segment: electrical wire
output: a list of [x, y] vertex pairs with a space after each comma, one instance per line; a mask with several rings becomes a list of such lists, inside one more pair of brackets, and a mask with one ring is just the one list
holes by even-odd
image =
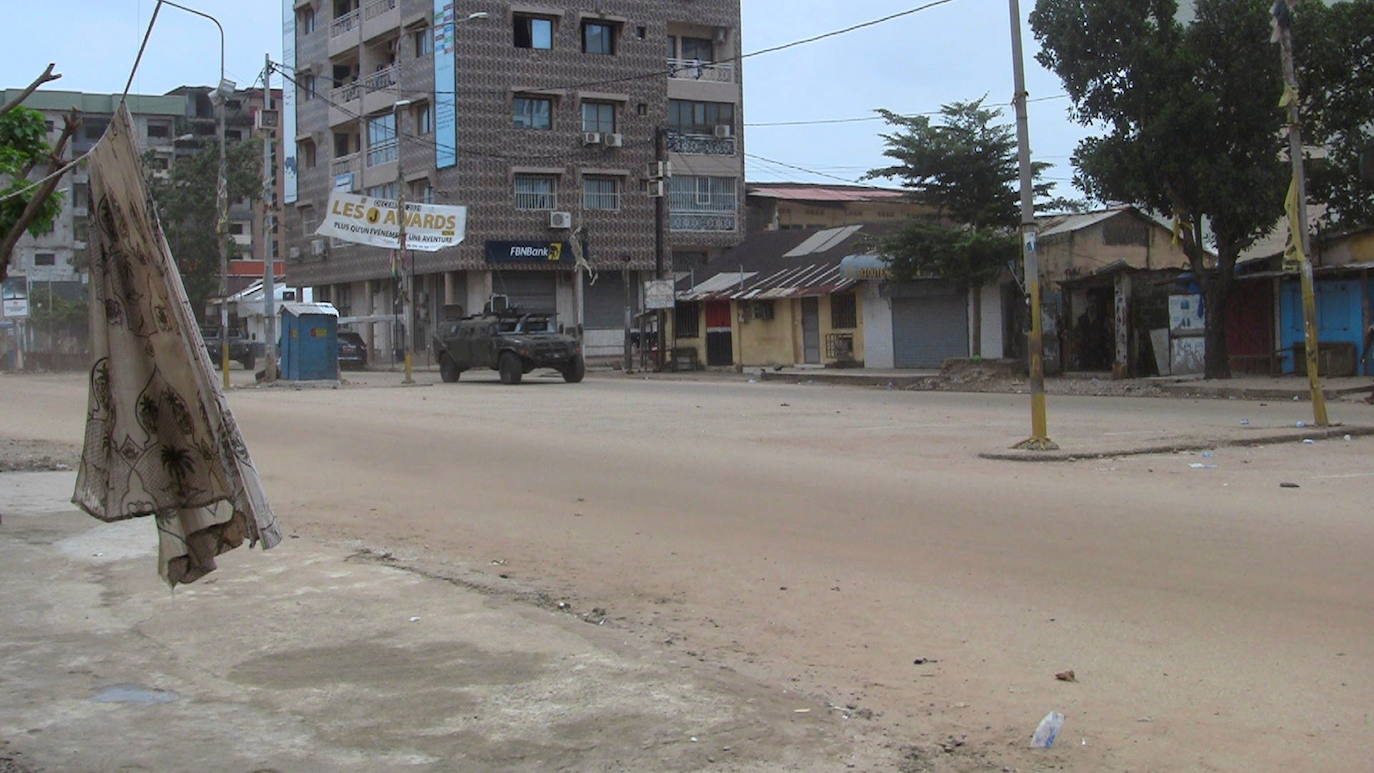
[[[887, 120], [882, 115], [862, 117], [787, 121], [744, 123], [744, 127], [778, 127], [820, 125], [878, 121]], [[943, 114], [942, 110], [897, 114], [901, 118], [913, 118], [927, 116], [937, 116]], [[1028, 103], [1033, 103], [1068, 98], [1068, 94], [1057, 94], [1027, 100]], [[1011, 102], [987, 104], [988, 107], [1006, 107], [1015, 105]]]
[[[570, 91], [665, 76], [672, 76], [683, 71], [690, 71], [706, 65], [731, 64], [762, 55], [774, 53], [878, 25], [950, 3], [956, 0], [935, 0], [924, 4], [875, 19], [801, 39], [739, 55], [707, 62], [677, 65], [620, 77], [572, 84], [534, 88], [530, 91]], [[385, 92], [440, 95], [488, 93], [504, 95], [508, 92], [495, 90], [447, 91], [430, 91], [426, 92], [402, 89], [398, 87], [384, 87], [373, 90]]]

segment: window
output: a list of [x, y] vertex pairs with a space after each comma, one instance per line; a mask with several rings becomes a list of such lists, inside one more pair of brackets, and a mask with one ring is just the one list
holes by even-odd
[[299, 34], [306, 35], [315, 31], [316, 25], [316, 18], [314, 9], [309, 6], [298, 11], [297, 25]]
[[687, 339], [699, 337], [700, 307], [699, 302], [681, 302], [676, 305], [674, 315], [674, 333], [677, 338]]
[[582, 102], [582, 131], [590, 132], [612, 133], [616, 131], [615, 112], [615, 105], [611, 103], [593, 102]]
[[556, 205], [556, 178], [547, 175], [515, 174], [514, 179], [514, 190], [515, 208], [521, 210], [552, 210]]
[[55, 127], [54, 121], [50, 120], [46, 120], [44, 123], [45, 127], [45, 131], [49, 133], [53, 132]]
[[513, 101], [513, 123], [515, 128], [536, 129], [551, 129], [552, 99], [541, 97], [522, 97], [516, 96]]
[[314, 99], [317, 95], [316, 86], [316, 76], [312, 74], [307, 74], [303, 76], [301, 83], [302, 101], [309, 101]]
[[298, 147], [298, 162], [302, 168], [314, 168], [316, 164], [316, 147], [313, 141], [306, 140], [300, 143]]
[[369, 187], [363, 190], [365, 195], [373, 198], [395, 200], [399, 191], [397, 185], [394, 181], [387, 184]]
[[398, 154], [398, 145], [394, 113], [389, 112], [367, 119], [368, 144], [367, 165], [372, 166], [396, 161]]
[[589, 54], [614, 55], [615, 49], [616, 26], [610, 23], [591, 21], [584, 21], [582, 25], [582, 51]]
[[56, 257], [54, 253], [35, 253], [33, 263], [36, 266], [54, 266], [56, 261]]
[[73, 224], [73, 231], [75, 240], [79, 242], [86, 242], [88, 237], [88, 219], [84, 217], [79, 217], [74, 219]]
[[88, 208], [90, 197], [88, 183], [73, 183], [71, 193], [72, 201], [72, 205], [77, 208]]
[[831, 327], [835, 329], [853, 329], [857, 327], [857, 304], [856, 297], [853, 293], [834, 294], [830, 297]]
[[636, 27], [636, 37], [641, 40], [645, 39], [647, 34], [647, 27], [642, 25]]
[[236, 142], [242, 140], [242, 134], [241, 130], [235, 129], [229, 129], [225, 131], [226, 140]]
[[680, 132], [698, 134], [712, 134], [716, 125], [733, 125], [735, 104], [731, 103], [702, 102], [673, 99], [669, 101], [669, 128]]
[[355, 144], [353, 136], [347, 133], [334, 133], [334, 157], [339, 158], [350, 155], [355, 152], [354, 147]]
[[431, 29], [427, 27], [423, 27], [412, 32], [412, 39], [414, 54], [417, 58], [429, 55], [433, 53], [433, 49], [434, 37]]
[[170, 131], [168, 125], [163, 123], [149, 123], [146, 128], [146, 136], [151, 139], [154, 138], [166, 138], [170, 135]]
[[676, 231], [721, 232], [736, 231], [738, 216], [737, 182], [735, 178], [678, 175], [671, 178], [669, 198], [670, 228]]
[[426, 203], [434, 203], [434, 189], [428, 180], [419, 180], [410, 183], [408, 189], [408, 200]]
[[101, 119], [83, 119], [83, 138], [90, 140], [98, 140], [104, 133], [108, 125], [108, 121]]
[[518, 48], [527, 48], [548, 50], [552, 49], [553, 31], [554, 20], [550, 18], [517, 13], [513, 15], [514, 37], [514, 46]]
[[690, 61], [713, 62], [715, 58], [713, 40], [704, 38], [681, 37], [681, 59]]
[[169, 169], [169, 163], [167, 158], [162, 156], [152, 156], [146, 160], [147, 166], [156, 171], [164, 171]]
[[243, 235], [245, 231], [244, 224], [241, 222], [230, 222], [228, 228], [230, 235]]
[[226, 109], [230, 111], [239, 111], [242, 107], [241, 101], [237, 99], [226, 100], [225, 105]]
[[583, 205], [585, 209], [594, 210], [620, 210], [619, 180], [611, 176], [589, 176], [583, 178]]
[[434, 130], [433, 115], [432, 107], [427, 101], [416, 105], [413, 109], [415, 126], [418, 134], [423, 135], [431, 134]]

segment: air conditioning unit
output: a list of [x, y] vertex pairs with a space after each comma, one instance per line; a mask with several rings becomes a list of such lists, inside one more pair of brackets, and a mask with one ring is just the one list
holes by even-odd
[[623, 135], [619, 133], [606, 133], [603, 138], [605, 146], [609, 148], [619, 148], [623, 146]]
[[666, 195], [667, 185], [664, 180], [648, 180], [646, 186], [646, 191], [651, 198], [661, 198]]
[[572, 213], [564, 211], [553, 211], [549, 213], [549, 229], [572, 229]]
[[315, 256], [322, 256], [325, 252], [325, 243], [323, 239], [313, 239], [310, 243], [311, 254]]
[[754, 301], [752, 304], [752, 315], [753, 319], [765, 321], [774, 319], [774, 307], [772, 301]]
[[274, 129], [278, 128], [280, 115], [278, 111], [263, 109], [258, 111], [255, 116], [255, 129]]
[[671, 162], [663, 161], [659, 161], [648, 164], [646, 177], [652, 179], [659, 179], [671, 177], [672, 173]]
[[585, 132], [583, 138], [584, 145], [588, 145], [588, 146], [601, 144], [603, 135], [598, 132]]
[[727, 124], [725, 125], [716, 125], [714, 128], [714, 136], [721, 139], [733, 137], [733, 127]]

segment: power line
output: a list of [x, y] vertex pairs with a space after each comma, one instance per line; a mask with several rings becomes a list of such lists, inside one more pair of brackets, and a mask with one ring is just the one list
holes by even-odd
[[753, 154], [745, 153], [746, 158], [750, 158], [787, 168], [805, 172], [816, 176], [825, 177], [841, 181], [849, 184], [862, 185], [863, 183], [823, 172], [792, 164], [771, 159]]
[[[533, 88], [529, 91], [570, 91], [665, 76], [670, 77], [680, 72], [696, 70], [703, 66], [735, 63], [751, 58], [781, 51], [878, 25], [950, 3], [955, 0], [935, 0], [885, 16], [805, 38], [743, 54], [709, 62], [682, 64], [620, 77], [573, 84]], [[506, 95], [507, 91], [478, 89], [461, 92], [444, 90], [424, 91], [403, 89], [395, 86], [378, 87], [371, 91], [405, 94], [449, 95], [464, 94], [469, 95], [483, 93]]]
[[[862, 117], [769, 122], [744, 123], [744, 127], [765, 127], [800, 126], [865, 122], [886, 120], [882, 115]], [[906, 118], [912, 118], [926, 116], [936, 116], [944, 113], [940, 110], [900, 114], [899, 117]], [[1039, 102], [1067, 98], [1066, 93], [1026, 100], [1030, 102]], [[1011, 106], [1015, 103], [993, 103], [986, 106], [990, 107], [1002, 107]]]

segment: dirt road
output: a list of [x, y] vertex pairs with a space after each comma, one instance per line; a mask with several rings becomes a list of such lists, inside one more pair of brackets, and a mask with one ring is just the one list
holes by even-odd
[[[700, 658], [814, 695], [882, 724], [893, 743], [914, 745], [909, 770], [1063, 769], [1082, 770], [1355, 770], [1367, 765], [1374, 689], [1374, 474], [1371, 438], [1216, 451], [1214, 456], [1170, 455], [1046, 465], [980, 460], [973, 454], [1020, 439], [1026, 428], [1025, 398], [765, 384], [652, 381], [594, 377], [575, 387], [538, 377], [517, 388], [466, 378], [458, 384], [408, 388], [238, 391], [231, 400], [286, 528], [310, 536], [358, 539], [418, 562], [444, 562], [501, 582], [543, 589], [582, 608], [605, 607], [615, 623], [668, 654]], [[1051, 403], [1051, 432], [1062, 443], [1109, 436], [1123, 442], [1214, 427], [1289, 427], [1308, 416], [1305, 404], [1066, 397]], [[18, 439], [77, 442], [85, 393], [79, 377], [0, 378], [2, 433]], [[1061, 741], [1047, 753], [1023, 749], [1038, 719], [1053, 708], [1068, 715]], [[1374, 423], [1374, 408], [1344, 403], [1332, 407], [1335, 420]], [[1065, 668], [1076, 671], [1076, 684], [1053, 678]]]

